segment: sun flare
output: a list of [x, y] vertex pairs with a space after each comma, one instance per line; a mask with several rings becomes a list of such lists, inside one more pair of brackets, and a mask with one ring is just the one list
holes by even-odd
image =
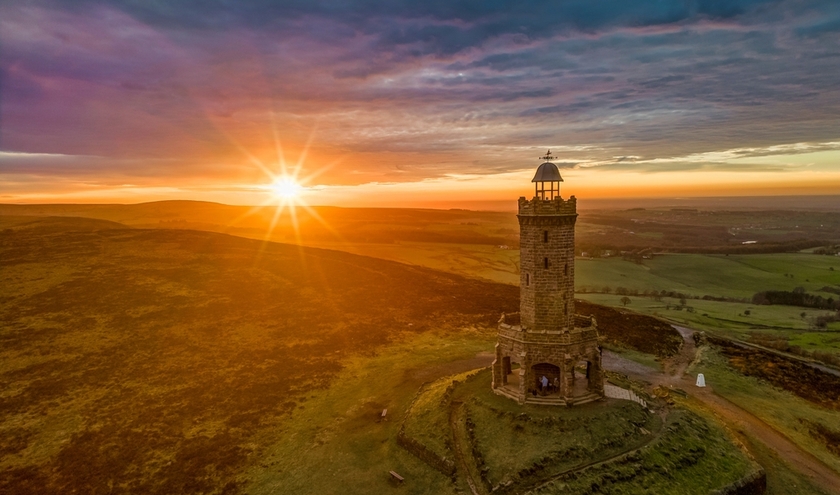
[[295, 199], [299, 197], [304, 188], [296, 181], [290, 177], [280, 177], [271, 186], [272, 191], [275, 196], [282, 199], [287, 200]]
[[[261, 215], [265, 212], [270, 212], [270, 221], [263, 238], [263, 247], [275, 238], [275, 229], [291, 227], [295, 243], [302, 244], [299, 215], [304, 214], [307, 220], [314, 220], [338, 239], [343, 241], [341, 235], [328, 225], [315, 209], [308, 204], [309, 200], [321, 187], [311, 184], [314, 179], [340, 162], [340, 159], [312, 170], [307, 175], [302, 175], [311, 140], [311, 135], [295, 163], [286, 162], [277, 132], [274, 128], [277, 161], [264, 162], [231, 136], [228, 136], [233, 144], [243, 153], [250, 163], [264, 174], [265, 181], [253, 186], [253, 191], [258, 192], [263, 201], [232, 221], [229, 225], [236, 225], [247, 217], [254, 215]], [[289, 231], [281, 234], [283, 242], [288, 241]]]

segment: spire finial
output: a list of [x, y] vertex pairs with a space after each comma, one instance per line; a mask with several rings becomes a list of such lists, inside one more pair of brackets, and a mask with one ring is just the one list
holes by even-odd
[[554, 159], [556, 157], [552, 156], [552, 155], [550, 150], [548, 150], [546, 154], [543, 156], [539, 157], [541, 160], [550, 161]]

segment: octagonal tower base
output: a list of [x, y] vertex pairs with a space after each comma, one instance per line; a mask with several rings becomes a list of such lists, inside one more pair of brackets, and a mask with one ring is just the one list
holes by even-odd
[[587, 403], [604, 397], [604, 382], [597, 328], [595, 318], [575, 315], [573, 329], [557, 331], [532, 331], [520, 325], [518, 314], [503, 315], [499, 323], [498, 342], [495, 347], [495, 359], [492, 365], [493, 374], [492, 387], [495, 393], [515, 400], [522, 404], [570, 405]]

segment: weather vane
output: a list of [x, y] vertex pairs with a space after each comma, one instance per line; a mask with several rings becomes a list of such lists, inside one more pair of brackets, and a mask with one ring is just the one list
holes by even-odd
[[544, 156], [538, 157], [543, 160], [550, 161], [554, 159], [554, 158], [552, 155], [550, 150], [548, 150], [546, 154]]

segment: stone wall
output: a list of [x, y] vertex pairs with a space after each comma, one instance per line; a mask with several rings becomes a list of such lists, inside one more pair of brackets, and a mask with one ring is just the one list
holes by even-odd
[[[397, 435], [397, 444], [433, 468], [446, 475], [454, 476], [456, 469], [454, 462], [437, 454], [418, 441], [410, 437], [405, 434], [405, 425], [417, 400], [426, 389], [431, 382], [426, 382], [421, 385], [408, 407]], [[448, 398], [454, 388], [454, 384], [450, 384], [444, 395], [446, 401], [448, 404]]]
[[573, 198], [567, 201], [557, 198], [549, 201], [533, 198], [530, 202], [520, 197], [519, 206], [520, 242], [520, 288], [521, 292], [520, 311], [523, 327], [536, 330], [555, 330], [570, 329], [574, 327], [574, 228], [577, 215], [575, 209], [576, 202]]
[[766, 490], [766, 472], [762, 469], [757, 469], [743, 478], [720, 489], [712, 491], [709, 495], [763, 495]]
[[454, 476], [456, 471], [455, 465], [453, 461], [439, 456], [421, 443], [405, 435], [403, 428], [401, 428], [397, 437], [397, 443], [402, 447], [427, 464], [431, 467], [444, 474], [450, 476]]

